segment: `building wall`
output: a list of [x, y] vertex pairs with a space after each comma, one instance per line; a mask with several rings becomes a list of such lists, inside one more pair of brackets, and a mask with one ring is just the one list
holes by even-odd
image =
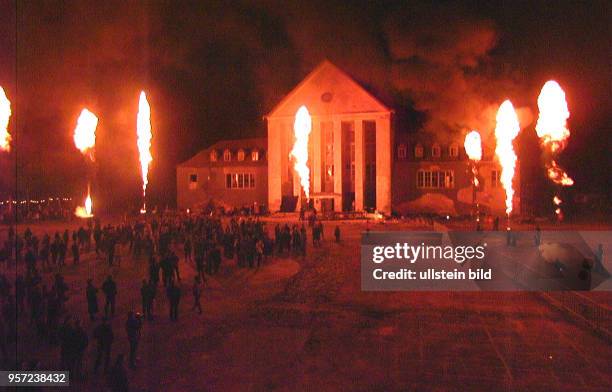
[[[396, 160], [394, 164], [393, 197], [393, 211], [406, 213], [406, 202], [412, 202], [427, 194], [436, 194], [445, 196], [453, 202], [457, 214], [469, 214], [472, 209], [472, 174], [467, 160], [441, 161], [424, 161]], [[481, 161], [478, 166], [478, 176], [480, 184], [477, 194], [477, 200], [482, 207], [481, 211], [497, 215], [505, 215], [505, 192], [500, 182], [494, 187], [492, 183], [492, 171], [501, 171], [499, 164], [494, 161]], [[443, 188], [418, 188], [417, 183], [417, 174], [419, 170], [427, 170], [452, 171], [454, 176], [454, 185], [451, 189]], [[518, 170], [515, 175], [514, 187], [515, 191], [513, 207], [516, 214], [520, 212], [520, 176]]]
[[[228, 207], [236, 207], [249, 206], [254, 204], [261, 205], [266, 205], [268, 196], [267, 166], [264, 162], [257, 165], [241, 165], [236, 163], [220, 164], [213, 164], [205, 168], [177, 167], [177, 204], [180, 209], [193, 208], [203, 205], [212, 200]], [[226, 176], [228, 174], [242, 173], [255, 174], [255, 187], [246, 189], [226, 188]], [[190, 178], [191, 174], [196, 174], [198, 178], [197, 185], [190, 185]]]

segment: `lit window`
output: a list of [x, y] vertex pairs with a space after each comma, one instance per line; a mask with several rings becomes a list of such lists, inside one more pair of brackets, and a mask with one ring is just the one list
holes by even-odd
[[255, 188], [255, 178], [254, 174], [250, 173], [227, 173], [226, 176], [226, 189], [250, 189]]
[[423, 158], [424, 154], [424, 150], [422, 145], [421, 144], [417, 144], [415, 147], [415, 157], [418, 158]]
[[193, 190], [197, 188], [198, 177], [197, 174], [190, 174], [189, 177], [189, 186], [188, 186], [190, 190]]
[[398, 158], [404, 160], [402, 159], [406, 159], [407, 153], [407, 149], [405, 144], [400, 144], [398, 147]]
[[259, 159], [259, 151], [257, 150], [253, 150], [251, 153], [251, 160], [254, 161], [258, 161]]
[[226, 149], [223, 154], [223, 157], [224, 161], [231, 161], [231, 155], [232, 155], [230, 150], [228, 149]]
[[441, 154], [441, 150], [440, 145], [436, 143], [432, 147], [431, 153], [433, 158], [439, 158]]
[[459, 157], [458, 156], [459, 152], [459, 148], [458, 145], [453, 143], [449, 147], [449, 156], [453, 158]]
[[494, 188], [498, 187], [499, 185], [500, 175], [500, 171], [498, 170], [492, 170], [491, 173], [491, 187]]
[[245, 153], [244, 150], [240, 149], [241, 150], [238, 150], [237, 156], [237, 160], [240, 161], [244, 161], [245, 157]]
[[417, 188], [442, 189], [450, 189], [454, 188], [454, 172], [451, 170], [442, 171], [438, 170], [419, 170], [417, 173]]
[[216, 162], [218, 158], [218, 154], [216, 150], [212, 150], [210, 153], [210, 161], [212, 162]]

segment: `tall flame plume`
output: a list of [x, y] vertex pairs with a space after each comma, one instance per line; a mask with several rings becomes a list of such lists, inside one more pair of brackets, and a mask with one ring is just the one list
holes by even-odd
[[[153, 159], [150, 151], [152, 135], [152, 131], [150, 119], [151, 110], [145, 93], [143, 90], [140, 95], [139, 104], [139, 108], [137, 116], [137, 143], [139, 154], [139, 158], [141, 166], [141, 172], [143, 184], [143, 199], [146, 198], [146, 190], [148, 183], [148, 176], [149, 166]], [[146, 200], [141, 211], [142, 213], [146, 212]]]
[[476, 188], [479, 184], [478, 177], [478, 173], [476, 165], [482, 158], [482, 148], [481, 137], [478, 131], [473, 130], [467, 134], [464, 141], [464, 147], [469, 159], [471, 162], [471, 168], [473, 176], [473, 183]]
[[0, 150], [5, 151], [10, 151], [11, 136], [8, 130], [9, 119], [11, 115], [11, 103], [7, 97], [3, 88], [0, 85]]
[[88, 109], [84, 108], [81, 112], [77, 120], [77, 124], [75, 128], [73, 137], [76, 148], [81, 151], [81, 153], [89, 155], [89, 158], [94, 162], [94, 155], [93, 153], [96, 141], [96, 130], [98, 122], [98, 117]]
[[[567, 127], [567, 120], [570, 115], [566, 99], [565, 93], [559, 84], [552, 80], [545, 83], [538, 97], [538, 102], [539, 115], [536, 127], [537, 134], [542, 144], [546, 151], [547, 163], [547, 174], [550, 180], [556, 184], [562, 186], [572, 186], [574, 183], [573, 179], [557, 164], [553, 157], [561, 152], [566, 146], [570, 135], [570, 131]], [[558, 195], [553, 196], [553, 203], [555, 207], [555, 213], [560, 221], [564, 218], [560, 205], [562, 201]]]
[[513, 185], [517, 156], [513, 147], [513, 141], [517, 136], [520, 130], [520, 127], [517, 115], [510, 100], [506, 100], [500, 106], [497, 113], [496, 120], [495, 136], [497, 143], [495, 151], [502, 168], [500, 179], [506, 194], [506, 214], [509, 216], [513, 209], [513, 200], [514, 192]]
[[307, 109], [305, 106], [301, 106], [295, 114], [294, 129], [295, 142], [289, 156], [295, 159], [294, 168], [300, 178], [300, 183], [308, 200], [310, 197], [310, 171], [307, 165], [308, 161], [308, 150], [309, 136], [311, 132], [312, 126], [311, 118]]

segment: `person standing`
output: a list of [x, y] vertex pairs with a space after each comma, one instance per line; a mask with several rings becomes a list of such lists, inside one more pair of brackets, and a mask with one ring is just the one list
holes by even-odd
[[194, 283], [193, 285], [192, 292], [194, 299], [194, 304], [192, 308], [192, 310], [198, 309], [199, 314], [202, 314], [202, 310], [200, 300], [202, 292], [202, 286], [200, 282], [200, 279], [197, 275], [194, 279]]
[[105, 303], [105, 316], [109, 318], [109, 309], [110, 311], [110, 317], [114, 317], [115, 307], [115, 303], [117, 292], [117, 287], [111, 275], [109, 275], [103, 284], [102, 289], [105, 295], [106, 302]]
[[88, 307], [88, 311], [91, 321], [95, 320], [96, 314], [99, 312], [97, 296], [98, 289], [93, 284], [92, 279], [88, 279], [87, 284], [86, 292], [86, 296]]
[[114, 339], [112, 327], [108, 322], [106, 318], [103, 318], [100, 324], [93, 330], [93, 336], [97, 344], [96, 357], [94, 367], [94, 373], [97, 373], [101, 361], [104, 361], [104, 372], [108, 372], [110, 361], [112, 344]]
[[135, 369], [136, 355], [137, 349], [141, 334], [142, 322], [140, 318], [134, 314], [131, 310], [128, 314], [127, 320], [125, 326], [128, 339], [130, 347], [129, 360], [129, 365], [131, 369]]
[[173, 321], [178, 321], [178, 310], [180, 301], [181, 293], [180, 287], [178, 287], [172, 280], [167, 289], [167, 295], [169, 300], [170, 306], [170, 319]]

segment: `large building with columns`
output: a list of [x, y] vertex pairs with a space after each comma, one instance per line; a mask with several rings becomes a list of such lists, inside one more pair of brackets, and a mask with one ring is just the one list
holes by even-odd
[[316, 68], [297, 86], [266, 116], [268, 133], [268, 203], [271, 211], [294, 209], [295, 204], [302, 205], [306, 199], [289, 155], [294, 142], [293, 125], [296, 111], [304, 104], [311, 115], [312, 127], [309, 142], [310, 200], [316, 209], [322, 211], [343, 211], [371, 209], [391, 213], [392, 154], [393, 136], [391, 125], [392, 111], [364, 89], [345, 73], [329, 61], [325, 61]]
[[[436, 140], [436, 135], [417, 133], [395, 134], [393, 111], [368, 92], [346, 73], [328, 61], [324, 61], [280, 101], [266, 117], [268, 138], [220, 141], [177, 167], [177, 199], [179, 208], [196, 208], [213, 200], [229, 207], [250, 207], [265, 206], [270, 211], [296, 211], [308, 203], [319, 211], [378, 211], [383, 213], [414, 214], [430, 213], [460, 215], [473, 213], [476, 203], [481, 212], [503, 216], [505, 208], [505, 193], [499, 181], [500, 168], [491, 149], [486, 147], [483, 159], [479, 164], [479, 188], [474, 188], [471, 168], [463, 147], [463, 140]], [[308, 148], [308, 156], [310, 199], [306, 198], [290, 155], [295, 139], [293, 127], [296, 112], [303, 104], [308, 109], [312, 122]], [[515, 187], [515, 211], [520, 211], [520, 182], [517, 168]]]

